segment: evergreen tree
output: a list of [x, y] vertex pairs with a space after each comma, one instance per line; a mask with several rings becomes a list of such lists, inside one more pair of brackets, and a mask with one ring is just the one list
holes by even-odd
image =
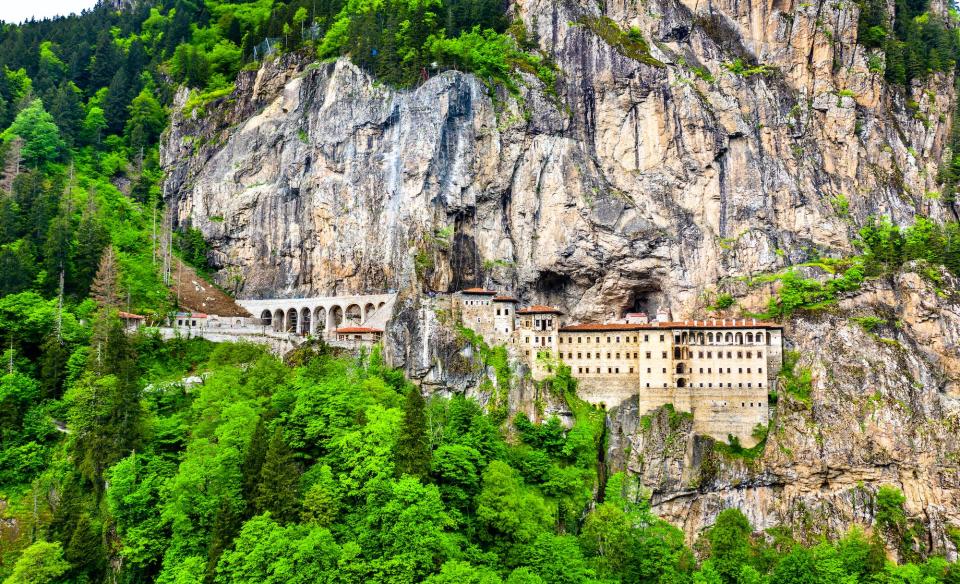
[[329, 527], [333, 526], [339, 515], [341, 507], [341, 493], [331, 469], [328, 465], [322, 465], [320, 473], [320, 477], [315, 484], [310, 487], [304, 498], [304, 510], [302, 516], [303, 521], [324, 527]]
[[428, 475], [431, 465], [431, 455], [426, 427], [425, 402], [419, 388], [411, 387], [407, 394], [404, 406], [404, 415], [395, 449], [395, 472], [398, 477], [407, 474], [424, 480]]
[[82, 217], [76, 236], [76, 250], [73, 260], [73, 276], [69, 282], [71, 291], [80, 297], [86, 297], [89, 291], [110, 240], [109, 234], [98, 219], [94, 194], [90, 192], [88, 206]]
[[269, 512], [278, 523], [288, 523], [296, 521], [300, 514], [300, 506], [298, 496], [300, 472], [292, 453], [284, 440], [282, 430], [278, 427], [271, 437], [261, 472], [256, 503], [258, 513]]
[[256, 511], [261, 472], [265, 461], [269, 442], [265, 424], [261, 416], [255, 427], [246, 451], [243, 463], [241, 467], [242, 485], [242, 493], [247, 505], [247, 517], [252, 516]]
[[92, 524], [87, 514], [81, 514], [78, 519], [74, 530], [64, 551], [64, 557], [72, 566], [70, 572], [74, 580], [82, 581], [84, 577], [90, 581], [99, 581], [103, 572], [105, 564], [105, 557], [101, 534]]
[[95, 89], [108, 86], [122, 65], [120, 53], [109, 31], [105, 30], [98, 34], [94, 56], [91, 61], [89, 78], [91, 87]]
[[70, 349], [56, 333], [50, 333], [45, 338], [39, 358], [41, 390], [45, 399], [57, 399], [61, 397], [67, 370], [67, 362], [70, 356]]
[[234, 510], [229, 498], [224, 497], [215, 518], [210, 543], [208, 550], [206, 571], [204, 580], [205, 584], [214, 584], [217, 572], [217, 565], [224, 551], [228, 549], [239, 532], [242, 525], [242, 519]]

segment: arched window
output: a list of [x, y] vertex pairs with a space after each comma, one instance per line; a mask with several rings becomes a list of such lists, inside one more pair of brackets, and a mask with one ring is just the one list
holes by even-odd
[[265, 326], [271, 326], [272, 322], [272, 313], [268, 310], [263, 310], [260, 316], [261, 324]]
[[685, 372], [685, 368], [683, 363], [679, 363], [676, 367], [676, 373], [679, 374], [684, 374]]
[[686, 387], [686, 380], [683, 378], [678, 378], [677, 381], [677, 387], [682, 388]]
[[736, 344], [740, 345], [743, 344], [743, 334], [737, 331], [736, 336]]
[[343, 322], [344, 316], [344, 312], [342, 306], [336, 305], [331, 308], [329, 313], [330, 317], [330, 324], [331, 332], [339, 328]]
[[350, 325], [359, 325], [362, 320], [362, 314], [360, 306], [356, 304], [352, 304], [347, 307], [345, 314], [345, 318], [346, 322]]
[[725, 336], [725, 342], [729, 344], [733, 342], [733, 337], [732, 333], [728, 332]]
[[295, 308], [292, 308], [287, 311], [286, 319], [287, 317], [285, 332], [297, 332], [298, 312]]
[[276, 332], [282, 332], [284, 329], [284, 313], [281, 309], [277, 309], [274, 313], [273, 318], [273, 330]]
[[704, 338], [704, 333], [700, 332], [697, 337], [698, 339], [698, 343], [703, 346], [705, 337]]
[[321, 334], [325, 332], [326, 328], [327, 312], [325, 308], [321, 306], [315, 309], [313, 318], [314, 322], [314, 330], [317, 334]]
[[707, 335], [707, 339], [708, 343], [713, 344], [714, 340], [714, 336], [712, 332], [709, 332]]
[[307, 307], [301, 308], [300, 315], [299, 332], [303, 335], [307, 335], [312, 333], [311, 327], [312, 321], [311, 316], [312, 318], [311, 310]]
[[751, 345], [754, 341], [752, 332], [748, 332], [747, 334], [746, 332], [746, 343]]
[[372, 303], [367, 303], [364, 308], [363, 319], [365, 321], [369, 319], [373, 314], [377, 310], [375, 305]]

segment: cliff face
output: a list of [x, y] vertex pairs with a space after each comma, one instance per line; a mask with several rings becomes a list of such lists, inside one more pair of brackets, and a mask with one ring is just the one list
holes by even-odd
[[[519, 99], [499, 92], [495, 103], [484, 84], [469, 75], [448, 71], [407, 92], [381, 87], [346, 60], [311, 66], [292, 55], [242, 74], [231, 97], [176, 116], [164, 142], [165, 192], [178, 223], [199, 227], [213, 246], [212, 260], [224, 280], [243, 275], [242, 296], [303, 296], [401, 289], [406, 295], [388, 341], [388, 356], [430, 386], [463, 390], [473, 382], [453, 339], [421, 294], [478, 284], [509, 289], [524, 300], [560, 305], [573, 320], [602, 319], [626, 310], [669, 306], [677, 318], [701, 316], [709, 294], [743, 276], [776, 270], [804, 260], [813, 249], [823, 255], [850, 256], [857, 223], [882, 213], [907, 224], [918, 211], [941, 221], [953, 215], [934, 195], [955, 99], [952, 78], [934, 77], [924, 87], [891, 88], [870, 67], [872, 54], [856, 44], [857, 3], [756, 3], [659, 0], [637, 3], [518, 0], [511, 8], [562, 72], [555, 98], [530, 78]], [[958, 518], [954, 399], [960, 374], [956, 297], [938, 294], [925, 279], [908, 272], [845, 300], [842, 313], [790, 322], [786, 336], [815, 380], [809, 404], [782, 399], [766, 450], [758, 461], [720, 460], [679, 426], [669, 448], [655, 448], [665, 440], [626, 407], [611, 415], [611, 461], [639, 474], [656, 495], [659, 510], [696, 532], [724, 505], [742, 505], [758, 526], [800, 521], [798, 508], [821, 510], [832, 529], [871, 517], [866, 505], [877, 485], [888, 481], [904, 488], [911, 513], [925, 513], [944, 547], [943, 525]], [[844, 317], [879, 310], [889, 313], [898, 344], [878, 340]], [[619, 46], [604, 16], [624, 30], [636, 25], [650, 43], [650, 54], [635, 61], [636, 46]], [[766, 65], [765, 73], [739, 75], [726, 67], [739, 57]], [[703, 456], [717, 472], [702, 476]]]

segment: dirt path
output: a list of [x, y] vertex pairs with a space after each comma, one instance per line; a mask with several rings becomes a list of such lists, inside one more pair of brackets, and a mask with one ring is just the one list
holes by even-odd
[[202, 277], [190, 266], [175, 258], [171, 274], [173, 281], [171, 289], [182, 310], [225, 316], [250, 316], [248, 312], [240, 306], [226, 293], [212, 284]]

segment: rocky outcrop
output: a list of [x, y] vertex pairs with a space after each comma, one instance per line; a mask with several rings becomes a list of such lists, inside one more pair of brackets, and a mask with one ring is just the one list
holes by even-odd
[[795, 318], [786, 333], [800, 357], [795, 371], [810, 370], [810, 397], [791, 393], [781, 385], [771, 430], [764, 447], [757, 457], [732, 455], [725, 449], [715, 449], [684, 426], [642, 423], [639, 412], [621, 409], [610, 418], [611, 453], [629, 453], [617, 462], [652, 492], [655, 510], [682, 526], [692, 538], [725, 507], [735, 506], [743, 509], [759, 529], [786, 523], [813, 542], [823, 534], [840, 535], [852, 524], [870, 525], [875, 510], [873, 497], [879, 486], [887, 484], [901, 489], [907, 497], [907, 513], [925, 529], [922, 553], [957, 553], [946, 528], [960, 524], [960, 506], [957, 462], [960, 458], [957, 357], [960, 328], [960, 297], [943, 292], [945, 286], [956, 291], [956, 283], [947, 277], [939, 284], [908, 270], [886, 281], [874, 281], [863, 291], [846, 299], [832, 312]]
[[[211, 261], [221, 281], [242, 281], [241, 296], [304, 296], [402, 290], [385, 354], [425, 386], [442, 391], [475, 391], [482, 377], [426, 293], [479, 285], [511, 290], [524, 300], [560, 305], [572, 320], [602, 319], [625, 310], [670, 307], [677, 318], [699, 316], [713, 291], [752, 274], [774, 271], [816, 255], [850, 256], [857, 224], [878, 213], [907, 224], [920, 212], [940, 221], [955, 216], [935, 195], [955, 98], [952, 79], [938, 75], [922, 86], [891, 89], [873, 69], [877, 57], [856, 44], [857, 3], [660, 0], [638, 3], [517, 0], [511, 8], [561, 72], [555, 95], [530, 78], [519, 96], [491, 92], [473, 76], [447, 71], [405, 92], [385, 88], [346, 60], [314, 64], [294, 54], [242, 73], [232, 96], [176, 115], [162, 147], [166, 196], [177, 224], [198, 227], [212, 244]], [[787, 337], [815, 379], [810, 404], [783, 396], [764, 454], [750, 463], [716, 458], [716, 451], [666, 422], [671, 442], [640, 422], [643, 413], [622, 409], [611, 416], [611, 460], [638, 475], [655, 493], [658, 509], [694, 534], [724, 506], [741, 505], [759, 527], [815, 520], [837, 532], [851, 522], [870, 520], [869, 495], [884, 481], [903, 487], [912, 514], [925, 518], [935, 546], [948, 547], [942, 527], [958, 518], [953, 429], [958, 370], [955, 282], [934, 287], [915, 272], [907, 272], [843, 301], [840, 313], [800, 318], [789, 324]], [[636, 26], [650, 43], [650, 58], [634, 59], [596, 33], [605, 16], [622, 29]], [[872, 334], [846, 318], [876, 308], [891, 324]], [[731, 65], [736, 58], [763, 66], [746, 75]], [[515, 408], [530, 401], [513, 395]]]

